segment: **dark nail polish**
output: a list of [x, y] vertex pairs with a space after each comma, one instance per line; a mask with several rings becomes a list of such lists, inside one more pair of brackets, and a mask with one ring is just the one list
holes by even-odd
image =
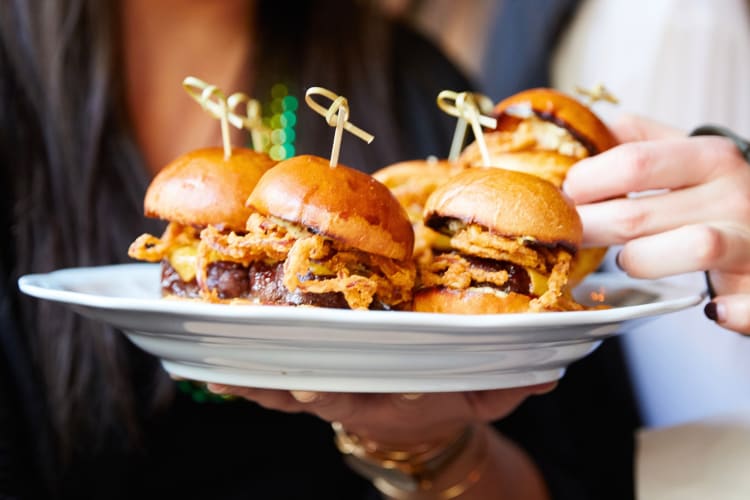
[[708, 302], [704, 308], [704, 313], [706, 317], [713, 321], [717, 321], [718, 317], [717, 304], [714, 302]]

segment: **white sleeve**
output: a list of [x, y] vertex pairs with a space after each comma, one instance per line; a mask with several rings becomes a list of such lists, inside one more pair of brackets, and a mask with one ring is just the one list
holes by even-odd
[[750, 18], [747, 1], [741, 0], [588, 0], [583, 3], [573, 23], [563, 36], [552, 65], [553, 86], [570, 93], [577, 84], [588, 87], [603, 82], [622, 103], [616, 108], [601, 102], [595, 110], [607, 120], [622, 111], [643, 115], [685, 130], [708, 122], [726, 125], [745, 136], [750, 136]]

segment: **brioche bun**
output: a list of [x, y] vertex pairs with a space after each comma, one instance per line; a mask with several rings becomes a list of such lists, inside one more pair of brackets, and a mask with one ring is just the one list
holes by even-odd
[[512, 292], [505, 294], [499, 294], [493, 291], [480, 288], [471, 288], [462, 290], [434, 287], [415, 292], [413, 299], [413, 311], [423, 312], [465, 314], [493, 314], [529, 312], [530, 296]]
[[425, 205], [425, 224], [435, 229], [439, 229], [444, 219], [457, 219], [467, 224], [478, 224], [497, 234], [510, 237], [527, 237], [545, 245], [562, 245], [576, 250], [582, 242], [582, 225], [574, 204], [554, 185], [534, 175], [497, 168], [473, 168], [456, 175], [433, 192]]
[[372, 176], [391, 190], [396, 198], [406, 210], [410, 218], [413, 222], [421, 219], [422, 211], [426, 200], [433, 191], [450, 177], [463, 169], [453, 162], [446, 160], [410, 160], [393, 164], [374, 172]]
[[[586, 104], [564, 93], [548, 88], [534, 88], [513, 95], [499, 102], [492, 111], [497, 120], [497, 131], [483, 134], [492, 159], [491, 166], [526, 172], [539, 176], [561, 187], [569, 170], [576, 161], [605, 151], [617, 145], [618, 141], [607, 126]], [[606, 247], [584, 248], [575, 255], [570, 277], [570, 286], [575, 286], [599, 267], [607, 251]], [[480, 166], [482, 161], [478, 146], [475, 142], [464, 150], [459, 161], [463, 166]], [[559, 146], [561, 140], [554, 129], [539, 127], [530, 118], [550, 123], [566, 131], [580, 146], [567, 142], [555, 152], [550, 146]]]
[[408, 187], [410, 191], [431, 191], [438, 185], [454, 174], [459, 172], [463, 169], [454, 162], [443, 159], [429, 159], [425, 160], [408, 160], [389, 165], [373, 173], [372, 176], [392, 190], [397, 190]]
[[272, 167], [276, 162], [266, 155], [246, 148], [233, 148], [231, 157], [225, 160], [223, 148], [214, 147], [194, 150], [177, 158], [162, 169], [155, 177], [149, 186], [145, 196], [144, 207], [146, 216], [157, 218], [186, 225], [204, 226], [214, 225], [237, 231], [243, 230], [251, 210], [245, 206], [245, 201], [262, 175]]
[[607, 126], [582, 102], [564, 93], [548, 88], [534, 88], [513, 95], [499, 102], [493, 110], [493, 114], [497, 119], [497, 130], [514, 130], [523, 119], [518, 117], [519, 111], [523, 114], [532, 113], [545, 121], [549, 121], [567, 130], [593, 155], [614, 147], [618, 142]]
[[464, 169], [456, 163], [451, 161], [431, 158], [426, 160], [412, 160], [396, 163], [385, 167], [373, 173], [374, 177], [388, 187], [405, 210], [412, 224], [415, 235], [415, 242], [413, 251], [414, 257], [418, 260], [432, 246], [434, 242], [445, 237], [424, 226], [423, 220], [423, 210], [427, 199], [434, 190], [452, 176]]
[[411, 259], [414, 240], [413, 228], [405, 211], [387, 187], [369, 175], [342, 165], [330, 168], [328, 160], [316, 156], [305, 155], [294, 157], [279, 163], [262, 177], [246, 203], [250, 209], [300, 225], [362, 251], [398, 260]]
[[450, 236], [449, 247], [437, 250], [429, 261], [419, 263], [420, 286], [414, 295], [412, 302], [414, 311], [468, 314], [505, 313], [559, 310], [574, 310], [582, 308], [571, 299], [567, 289], [570, 262], [582, 241], [582, 225], [574, 204], [554, 185], [534, 175], [498, 168], [471, 168], [451, 178], [430, 196], [425, 207], [425, 224]]
[[[538, 176], [557, 186], [561, 187], [569, 169], [575, 164], [577, 158], [561, 154], [555, 151], [535, 150], [507, 151], [508, 134], [501, 132], [484, 133], [486, 143], [492, 163], [490, 167], [518, 171]], [[480, 166], [482, 162], [481, 154], [477, 143], [473, 142], [463, 151], [459, 160], [464, 167]]]

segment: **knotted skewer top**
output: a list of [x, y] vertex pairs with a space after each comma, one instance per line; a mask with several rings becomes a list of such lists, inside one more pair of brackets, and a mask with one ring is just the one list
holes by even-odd
[[[305, 100], [310, 108], [325, 118], [328, 125], [335, 128], [334, 139], [329, 166], [334, 167], [338, 164], [338, 160], [340, 151], [343, 132], [345, 130], [353, 134], [369, 144], [374, 140], [374, 136], [368, 133], [349, 122], [349, 108], [347, 99], [327, 89], [320, 87], [311, 87], [306, 91]], [[316, 102], [313, 98], [314, 95], [320, 95], [332, 101], [332, 104], [327, 108]]]
[[600, 83], [591, 88], [585, 88], [581, 86], [576, 86], [575, 91], [587, 100], [586, 104], [590, 106], [599, 101], [605, 101], [611, 104], [619, 104], [619, 99], [615, 96], [601, 83]]
[[[261, 114], [261, 107], [258, 101], [241, 92], [234, 93], [227, 98], [217, 86], [209, 84], [193, 76], [187, 76], [182, 83], [183, 87], [190, 96], [194, 99], [212, 116], [220, 120], [225, 157], [227, 160], [231, 155], [231, 143], [228, 125], [230, 124], [239, 129], [245, 129], [250, 132], [254, 150], [263, 151], [269, 130], [263, 124]], [[238, 108], [245, 103], [245, 114], [237, 113]]]
[[490, 98], [481, 94], [468, 92], [459, 93], [445, 89], [437, 96], [437, 104], [440, 109], [450, 115], [458, 118], [449, 156], [449, 160], [456, 161], [460, 155], [465, 137], [467, 123], [471, 125], [473, 132], [478, 143], [484, 164], [488, 166], [490, 161], [489, 154], [483, 134], [482, 127], [494, 129], [497, 125], [496, 119], [484, 114], [492, 112], [493, 104]]

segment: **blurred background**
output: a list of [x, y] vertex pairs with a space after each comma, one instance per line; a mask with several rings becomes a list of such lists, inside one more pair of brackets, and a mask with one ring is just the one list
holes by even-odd
[[[608, 122], [625, 112], [644, 115], [688, 132], [700, 124], [718, 122], [750, 138], [750, 17], [746, 0], [527, 0], [377, 0], [381, 8], [391, 16], [405, 20], [441, 47], [484, 93], [496, 101], [546, 77], [558, 89], [572, 94], [577, 85], [589, 87], [602, 82], [621, 102], [616, 106], [601, 102], [593, 110]], [[684, 312], [660, 318], [640, 326], [622, 336], [647, 427], [669, 426], [720, 415], [750, 412], [750, 339], [723, 330], [704, 318], [701, 306]], [[529, 58], [513, 54], [539, 54], [549, 50], [548, 65], [543, 68], [531, 68]], [[704, 289], [703, 275], [687, 275], [672, 280], [681, 285]], [[502, 25], [500, 19], [505, 9], [522, 10], [522, 15], [508, 16], [516, 20], [513, 26]]]
[[[596, 111], [609, 120], [624, 112], [642, 114], [686, 130], [706, 121], [723, 123], [750, 137], [750, 93], [746, 90], [750, 75], [750, 35], [747, 0], [460, 0], [374, 0], [384, 12], [415, 27], [436, 44], [488, 95], [496, 100], [520, 89], [508, 91], [529, 62], [521, 60], [499, 67], [497, 61], [507, 62], [506, 52], [519, 52], [517, 44], [544, 44], [553, 54], [548, 70], [554, 87], [572, 93], [576, 85], [589, 87], [602, 82], [622, 101], [618, 108], [603, 104]], [[527, 20], [509, 27], [501, 24], [502, 12], [512, 9], [524, 11], [525, 16], [504, 16]], [[517, 36], [508, 40], [507, 31]]]

